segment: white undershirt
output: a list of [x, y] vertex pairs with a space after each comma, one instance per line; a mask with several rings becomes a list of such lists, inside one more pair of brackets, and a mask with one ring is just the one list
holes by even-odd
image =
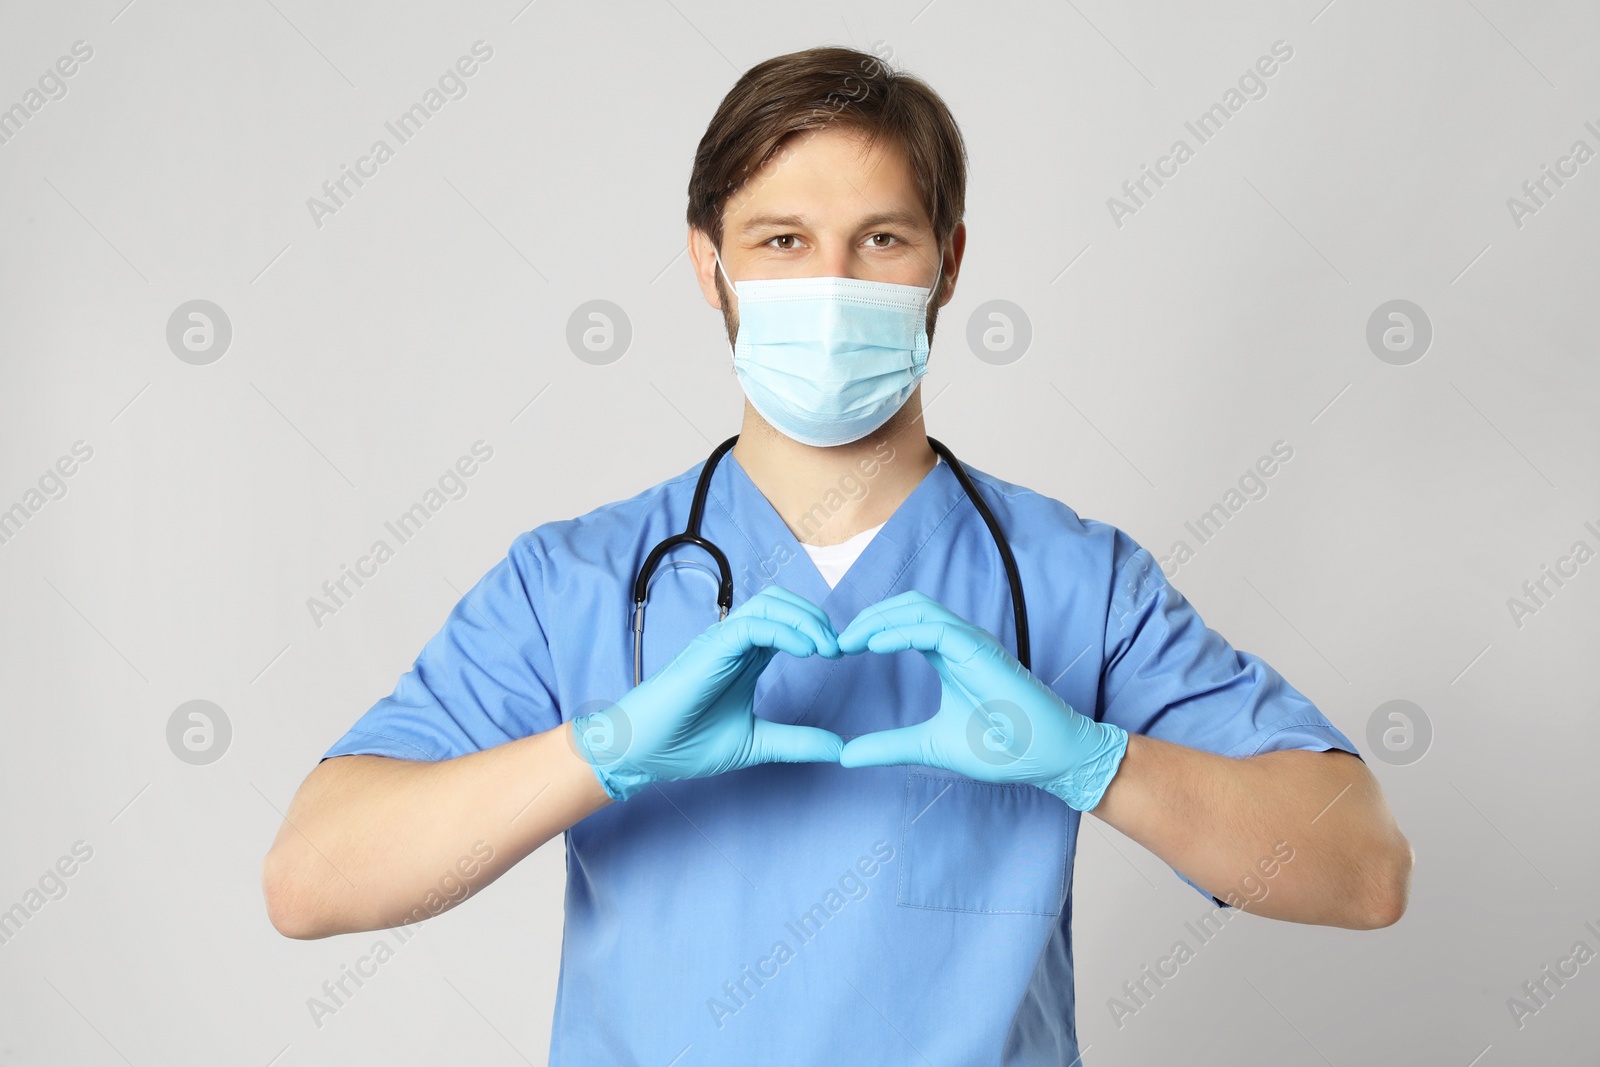
[[[830, 588], [834, 588], [873, 537], [886, 524], [879, 525], [862, 531], [845, 541], [835, 545], [819, 546], [801, 543]], [[936, 456], [936, 466], [944, 460]]]
[[881, 524], [862, 531], [843, 542], [834, 545], [820, 546], [801, 543], [803, 547], [830, 588], [834, 588], [872, 538], [886, 524]]

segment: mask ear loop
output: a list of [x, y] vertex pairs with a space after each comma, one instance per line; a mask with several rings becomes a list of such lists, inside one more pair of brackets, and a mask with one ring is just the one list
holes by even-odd
[[720, 259], [720, 255], [714, 245], [713, 250], [717, 265], [728, 285], [730, 292], [734, 290], [734, 284], [728, 275]]
[[[714, 244], [713, 249], [718, 269], [721, 270], [723, 277], [727, 283], [729, 293], [734, 294], [734, 286], [731, 277], [729, 277], [720, 259], [720, 255]], [[730, 340], [730, 354], [736, 357], [737, 353], [734, 343]]]
[[922, 312], [923, 317], [922, 330], [925, 336], [927, 335], [927, 315], [933, 299], [937, 295], [942, 277], [942, 254], [938, 271], [933, 285], [924, 301]]

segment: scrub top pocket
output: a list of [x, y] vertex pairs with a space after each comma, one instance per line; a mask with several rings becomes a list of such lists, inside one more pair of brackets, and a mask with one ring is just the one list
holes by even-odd
[[988, 914], [1059, 915], [1067, 889], [1069, 810], [1059, 799], [1030, 784], [989, 784], [961, 776], [946, 776], [914, 769], [907, 776], [901, 833], [902, 845], [897, 904], [906, 907]]

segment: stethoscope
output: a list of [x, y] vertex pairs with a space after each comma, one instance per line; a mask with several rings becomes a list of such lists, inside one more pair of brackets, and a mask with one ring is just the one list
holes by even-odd
[[[690, 544], [700, 547], [716, 561], [720, 577], [717, 599], [720, 621], [726, 617], [732, 605], [733, 582], [730, 564], [719, 547], [699, 534], [711, 477], [720, 460], [739, 440], [738, 434], [718, 445], [708, 458], [698, 479], [686, 531], [663, 540], [651, 551], [638, 573], [634, 586], [633, 661], [635, 686], [642, 682], [642, 642], [649, 580], [664, 554], [679, 545]], [[949, 465], [967, 496], [984, 520], [994, 540], [1006, 570], [1013, 607], [1018, 660], [1025, 669], [1031, 669], [1029, 633], [1021, 579], [1012, 551], [996, 519], [981, 498], [965, 469], [946, 446], [929, 436], [928, 443]]]

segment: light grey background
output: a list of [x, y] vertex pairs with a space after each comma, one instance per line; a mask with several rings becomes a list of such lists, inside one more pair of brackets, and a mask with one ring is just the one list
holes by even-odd
[[[823, 42], [881, 48], [944, 94], [971, 153], [968, 254], [923, 386], [929, 429], [971, 464], [1119, 526], [1161, 555], [1279, 439], [1295, 456], [1173, 579], [1215, 630], [1276, 666], [1362, 748], [1418, 853], [1410, 911], [1396, 927], [1363, 933], [1239, 917], [1120, 1029], [1106, 1003], [1208, 908], [1153, 855], [1089, 818], [1074, 876], [1079, 1026], [1087, 1064], [1593, 1064], [1600, 963], [1590, 963], [1519, 1030], [1506, 1001], [1600, 926], [1595, 820], [1600, 561], [1589, 562], [1519, 627], [1506, 602], [1580, 540], [1600, 550], [1595, 293], [1600, 160], [1590, 161], [1519, 227], [1506, 202], [1581, 139], [1600, 150], [1595, 8], [1572, 2], [1069, 4], [922, 1], [764, 10], [732, 2], [406, 4], [113, 0], [0, 8], [0, 108], [15, 104], [79, 40], [94, 53], [0, 151], [0, 508], [12, 508], [78, 440], [94, 453], [0, 550], [0, 661], [5, 673], [0, 910], [18, 903], [79, 840], [94, 852], [0, 951], [0, 1064], [544, 1063], [561, 939], [562, 843], [554, 841], [462, 908], [429, 922], [319, 1028], [306, 1002], [381, 935], [291, 942], [267, 923], [259, 866], [293, 791], [329, 744], [403, 673], [459, 597], [529, 528], [623, 498], [688, 468], [739, 425], [740, 399], [717, 316], [698, 296], [683, 249], [685, 189], [695, 142], [736, 75], [763, 58]], [[315, 225], [306, 203], [480, 39], [494, 55], [336, 214]], [[316, 625], [306, 605], [481, 438], [494, 456], [341, 610]], [[1116, 226], [1106, 201], [1157, 157], [1279, 39], [1294, 55], [1145, 206]], [[968, 318], [988, 300], [1013, 301], [1032, 324], [1031, 348], [1003, 366], [980, 360], [964, 341]], [[1367, 319], [1394, 298], [1421, 306], [1434, 336], [1421, 360], [1392, 366], [1367, 347]], [[575, 308], [613, 300], [632, 324], [629, 350], [607, 366], [576, 359], [565, 338]], [[195, 298], [223, 308], [233, 340], [209, 366], [180, 361], [165, 339], [169, 316]], [[166, 739], [175, 708], [197, 698], [222, 707], [233, 737], [215, 763], [180, 761]], [[1424, 759], [1402, 766], [1366, 739], [1376, 708], [1398, 698], [1422, 708], [1434, 735]]]

